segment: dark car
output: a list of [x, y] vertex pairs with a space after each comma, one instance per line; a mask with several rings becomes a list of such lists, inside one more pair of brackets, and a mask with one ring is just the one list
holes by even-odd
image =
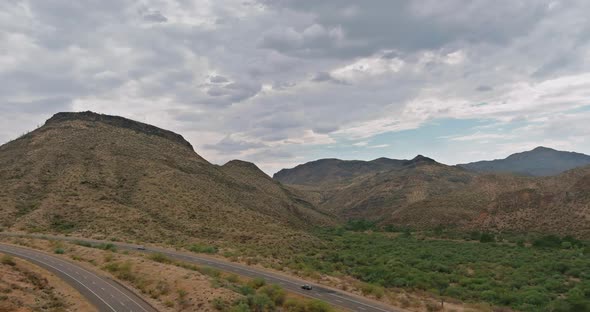
[[145, 246], [137, 246], [137, 248], [136, 246], [137, 250], [146, 250]]
[[302, 285], [301, 288], [305, 290], [312, 290], [312, 286], [310, 285]]

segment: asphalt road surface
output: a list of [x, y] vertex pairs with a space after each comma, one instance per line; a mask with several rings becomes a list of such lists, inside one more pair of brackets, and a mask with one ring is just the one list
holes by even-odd
[[[120, 249], [148, 253], [160, 253], [174, 259], [195, 264], [207, 266], [246, 277], [264, 279], [267, 283], [279, 285], [287, 291], [308, 297], [321, 300], [331, 304], [331, 305], [357, 312], [398, 312], [400, 311], [377, 302], [334, 289], [325, 287], [296, 278], [253, 267], [239, 264], [211, 257], [185, 252], [181, 252], [169, 249], [154, 247], [142, 247], [142, 250], [138, 249], [141, 246], [131, 244], [85, 239], [66, 237], [47, 235], [23, 235], [7, 233], [0, 233], [0, 235], [11, 236], [18, 236], [42, 238], [70, 241], [80, 241], [97, 244], [100, 243], [112, 243]], [[304, 290], [300, 287], [305, 284], [311, 285], [313, 290]]]
[[91, 272], [73, 263], [37, 250], [0, 243], [0, 252], [20, 258], [46, 269], [65, 281], [77, 290], [95, 306], [101, 312], [158, 312], [152, 307], [139, 297], [110, 279]]

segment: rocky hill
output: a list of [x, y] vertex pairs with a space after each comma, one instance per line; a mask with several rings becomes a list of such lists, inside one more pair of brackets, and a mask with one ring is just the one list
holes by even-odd
[[371, 161], [348, 160], [332, 159], [323, 159], [306, 163], [291, 169], [284, 169], [274, 174], [273, 178], [278, 181], [288, 184], [303, 185], [319, 185], [344, 183], [356, 178], [366, 175], [401, 167], [407, 160], [397, 160], [385, 158], [381, 158]]
[[580, 153], [560, 151], [544, 147], [538, 147], [533, 150], [511, 155], [505, 159], [501, 159], [489, 161], [482, 161], [459, 165], [464, 168], [480, 172], [495, 172], [512, 173], [530, 176], [548, 176], [555, 175], [574, 168], [583, 166], [590, 165], [590, 156]]
[[59, 113], [47, 121], [44, 126], [0, 147], [0, 226], [8, 229], [48, 233], [69, 233], [100, 238], [126, 238], [147, 241], [177, 243], [181, 241], [196, 239], [200, 241], [269, 244], [284, 244], [290, 241], [305, 240], [307, 228], [315, 225], [332, 224], [332, 219], [319, 211], [294, 192], [272, 180], [252, 164], [236, 161], [221, 167], [213, 165], [194, 152], [192, 146], [178, 134], [124, 118], [86, 112], [82, 113]]
[[459, 167], [444, 165], [422, 155], [412, 160], [403, 162], [390, 169], [370, 173], [364, 172], [350, 175], [343, 179], [331, 179], [315, 184], [307, 181], [302, 185], [291, 185], [310, 195], [310, 200], [317, 206], [338, 216], [343, 220], [360, 219], [376, 221], [383, 226], [389, 224], [420, 229], [430, 229], [441, 226], [462, 230], [528, 232], [567, 234], [590, 238], [590, 167], [577, 168], [557, 176], [547, 177], [529, 177], [510, 174], [497, 174], [479, 173]]

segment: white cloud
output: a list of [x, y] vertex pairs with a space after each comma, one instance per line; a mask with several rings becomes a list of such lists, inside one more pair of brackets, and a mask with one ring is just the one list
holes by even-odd
[[[346, 145], [350, 149], [369, 151], [373, 135], [417, 129], [436, 119], [482, 119], [500, 128], [467, 129], [445, 140], [466, 150], [464, 145], [485, 142], [507, 144], [506, 150], [522, 145], [539, 145], [543, 142], [590, 151], [590, 143], [584, 139], [589, 125], [570, 111], [588, 104], [590, 96], [590, 21], [584, 13], [590, 9], [588, 2], [521, 1], [511, 7], [490, 1], [464, 3], [460, 1], [398, 1], [378, 0], [362, 6], [351, 0], [257, 0], [174, 1], [164, 0], [107, 0], [90, 2], [17, 0], [0, 2], [0, 141], [5, 142], [32, 128], [58, 110], [91, 110], [130, 117], [183, 133], [206, 159], [219, 163], [238, 156], [257, 161], [266, 170], [303, 161], [330, 146]], [[204, 147], [217, 144], [229, 137], [221, 146], [238, 151], [229, 155]], [[393, 145], [375, 149], [373, 156], [395, 149]], [[500, 127], [521, 124], [510, 134]]]

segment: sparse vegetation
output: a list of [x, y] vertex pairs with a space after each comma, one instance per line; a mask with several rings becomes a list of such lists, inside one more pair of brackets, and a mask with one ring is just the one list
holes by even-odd
[[218, 250], [216, 247], [207, 245], [199, 244], [193, 244], [186, 248], [192, 252], [199, 253], [201, 253], [214, 254], [218, 252]]

